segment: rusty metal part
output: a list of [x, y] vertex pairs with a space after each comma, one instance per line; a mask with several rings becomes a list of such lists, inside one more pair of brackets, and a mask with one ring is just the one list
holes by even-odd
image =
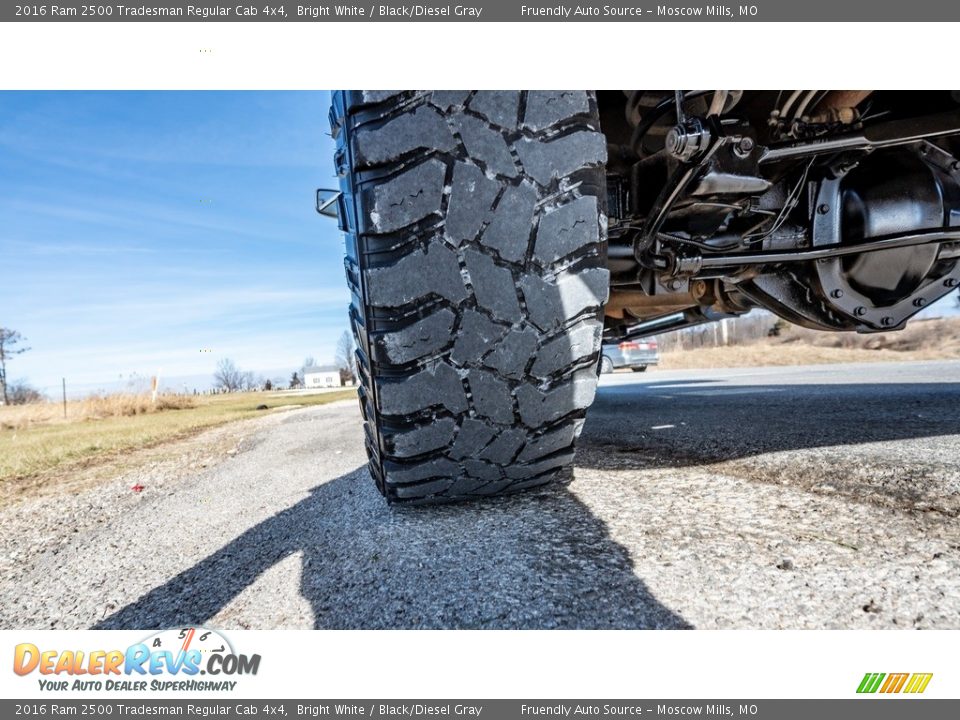
[[847, 125], [853, 124], [860, 119], [860, 115], [857, 109], [853, 107], [843, 107], [839, 108], [827, 108], [823, 109], [815, 115], [809, 118], [809, 124], [828, 124], [837, 123]]
[[691, 293], [700, 307], [709, 307], [712, 311], [727, 314], [741, 314], [749, 311], [754, 305], [736, 289], [728, 286], [719, 279], [697, 280], [690, 283]]
[[861, 103], [874, 92], [872, 90], [834, 90], [829, 92], [816, 106], [822, 110], [827, 109], [854, 108]]
[[623, 319], [626, 313], [636, 317], [649, 317], [677, 311], [684, 308], [694, 306], [699, 303], [692, 293], [674, 293], [659, 295], [651, 295], [638, 291], [616, 291], [611, 293], [610, 298], [605, 308], [605, 314], [611, 318]]

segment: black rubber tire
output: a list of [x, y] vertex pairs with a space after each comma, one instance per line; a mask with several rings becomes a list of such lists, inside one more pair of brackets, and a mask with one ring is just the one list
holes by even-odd
[[599, 374], [608, 374], [613, 372], [614, 368], [613, 361], [607, 356], [605, 355], [600, 358]]
[[637, 366], [632, 368], [633, 373], [634, 372], [644, 372], [647, 370], [647, 366], [643, 365], [645, 366]]
[[595, 392], [603, 306], [607, 298], [605, 183], [606, 142], [600, 131], [595, 96], [588, 92], [340, 91], [333, 95], [331, 125], [342, 192], [341, 227], [346, 234], [346, 272], [352, 293], [351, 320], [356, 339], [360, 392], [370, 469], [380, 491], [392, 502], [434, 502], [500, 494], [546, 483], [572, 464], [574, 443]]

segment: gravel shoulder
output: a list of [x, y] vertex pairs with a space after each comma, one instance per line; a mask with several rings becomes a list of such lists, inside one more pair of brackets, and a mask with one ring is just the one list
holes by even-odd
[[421, 628], [960, 628], [960, 489], [956, 470], [960, 439], [960, 362], [681, 372], [605, 376], [587, 425], [571, 482], [502, 499], [441, 507], [387, 508], [365, 470], [357, 403], [341, 402], [243, 422], [203, 434], [181, 453], [172, 449], [165, 461], [95, 487], [20, 500], [0, 510], [0, 628], [154, 628], [195, 622], [223, 628]]

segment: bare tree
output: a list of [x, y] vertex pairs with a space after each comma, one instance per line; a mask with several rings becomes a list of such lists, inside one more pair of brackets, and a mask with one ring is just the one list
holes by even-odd
[[345, 330], [341, 335], [337, 344], [335, 356], [335, 363], [337, 368], [341, 370], [341, 381], [345, 379], [343, 376], [348, 373], [350, 382], [356, 382], [356, 369], [353, 337], [350, 332]]
[[314, 367], [316, 364], [315, 360], [313, 356], [307, 356], [304, 360], [302, 365], [300, 369], [300, 375], [302, 376], [306, 374], [307, 369]]
[[230, 358], [224, 358], [218, 363], [216, 372], [214, 374], [215, 386], [229, 392], [237, 391], [243, 388], [247, 373], [240, 370]]
[[2, 327], [0, 327], [0, 386], [2, 389], [4, 404], [9, 404], [10, 400], [8, 390], [6, 362], [13, 357], [28, 351], [30, 347], [17, 347], [25, 340], [18, 331]]
[[302, 387], [303, 383], [296, 370], [292, 375], [292, 376], [289, 382], [289, 389], [297, 389]]
[[9, 404], [14, 405], [20, 405], [42, 401], [44, 398], [40, 392], [22, 380], [10, 382], [8, 388]]

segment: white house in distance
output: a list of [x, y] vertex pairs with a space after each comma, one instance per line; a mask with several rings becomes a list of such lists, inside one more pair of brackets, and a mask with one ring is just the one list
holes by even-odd
[[340, 370], [336, 367], [331, 365], [329, 366], [312, 366], [303, 369], [303, 379], [304, 387], [308, 389], [317, 388], [326, 388], [341, 387]]

